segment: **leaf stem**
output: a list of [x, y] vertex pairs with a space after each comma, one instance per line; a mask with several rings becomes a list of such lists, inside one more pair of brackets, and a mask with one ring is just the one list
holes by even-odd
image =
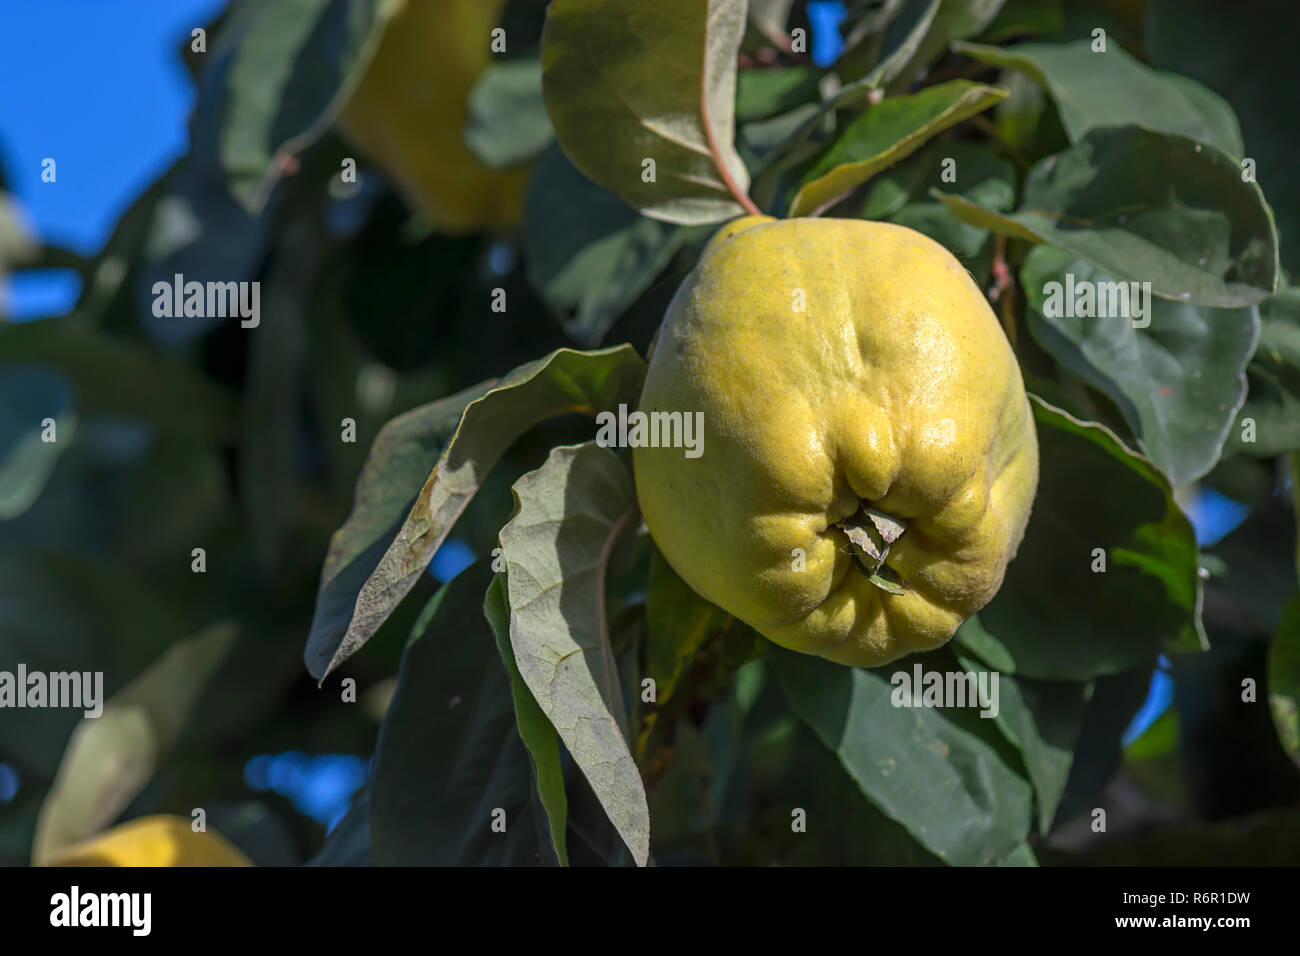
[[708, 108], [707, 97], [702, 97], [701, 112], [708, 148], [726, 188], [746, 212], [752, 215], [762, 215], [762, 212], [748, 195], [733, 178], [724, 161], [714, 132]]

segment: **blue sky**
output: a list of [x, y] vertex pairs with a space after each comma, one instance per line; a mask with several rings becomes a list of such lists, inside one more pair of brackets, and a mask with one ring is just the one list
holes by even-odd
[[[100, 249], [120, 214], [188, 146], [186, 123], [195, 93], [178, 55], [179, 45], [194, 27], [207, 23], [224, 5], [224, 0], [4, 0], [0, 6], [0, 167], [32, 230], [43, 240], [87, 255]], [[9, 289], [11, 306], [21, 315], [29, 298], [49, 295], [48, 283], [23, 281], [20, 289]], [[41, 162], [48, 156], [57, 162], [57, 182], [41, 182]]]

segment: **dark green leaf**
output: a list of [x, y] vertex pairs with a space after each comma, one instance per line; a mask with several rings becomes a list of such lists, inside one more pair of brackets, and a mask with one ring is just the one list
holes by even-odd
[[204, 687], [235, 642], [235, 625], [224, 621], [170, 647], [164, 655], [107, 702], [99, 700], [103, 712], [83, 719], [68, 742], [57, 776], [42, 807], [33, 846], [33, 863], [38, 865], [60, 849], [82, 841], [111, 824], [148, 783], [179, 737]]
[[1247, 368], [1248, 392], [1235, 424], [1229, 431], [1226, 451], [1266, 458], [1291, 450], [1300, 449], [1300, 287], [1290, 287], [1263, 301], [1259, 307], [1260, 331], [1258, 344]]
[[738, 77], [735, 113], [737, 122], [745, 123], [768, 118], [820, 99], [819, 88], [822, 72], [811, 67], [787, 67], [779, 69], [752, 69], [740, 71]]
[[1032, 34], [1051, 34], [1061, 32], [1065, 26], [1065, 0], [1007, 0], [991, 23], [985, 29], [978, 39], [988, 43], [998, 43], [1014, 37]]
[[1117, 42], [1108, 42], [1104, 52], [1093, 52], [1091, 39], [1067, 43], [1029, 43], [1007, 48], [958, 43], [955, 50], [991, 65], [1022, 70], [1052, 94], [1071, 142], [1077, 143], [1094, 127], [1136, 125], [1155, 131], [1173, 133], [1216, 147], [1238, 161], [1243, 155], [1241, 134], [1231, 107], [1216, 94], [1190, 79], [1163, 75], [1132, 58]]
[[535, 60], [516, 60], [490, 64], [478, 78], [469, 98], [469, 116], [465, 133], [466, 144], [490, 168], [501, 169], [519, 165], [535, 157], [553, 138], [543, 99], [541, 65]]
[[493, 632], [502, 661], [509, 676], [518, 732], [529, 753], [533, 784], [544, 811], [549, 831], [549, 849], [560, 865], [569, 865], [565, 837], [567, 821], [567, 803], [564, 784], [559, 737], [549, 719], [539, 706], [520, 673], [510, 641], [510, 611], [504, 574], [497, 574], [489, 588], [484, 603], [484, 614]]
[[1269, 653], [1267, 682], [1270, 706], [1281, 744], [1293, 761], [1300, 765], [1300, 596], [1296, 596], [1284, 613], [1278, 630], [1273, 638]]
[[[999, 686], [999, 712], [992, 718], [1002, 732], [1020, 751], [1036, 795], [1039, 831], [1045, 834], [1050, 828], [1067, 781], [1085, 707], [1092, 690], [1091, 684], [1044, 681], [995, 672]], [[959, 655], [958, 659], [968, 672], [978, 674], [990, 670], [979, 662]]]
[[684, 229], [647, 218], [579, 173], [557, 147], [545, 152], [528, 190], [523, 238], [529, 279], [550, 308], [562, 319], [566, 334], [585, 345], [597, 345], [620, 314], [651, 286], [683, 242]]
[[[489, 562], [482, 560], [439, 589], [422, 612], [403, 656], [398, 685], [381, 728], [375, 753], [370, 790], [370, 832], [375, 862], [380, 865], [474, 865], [533, 864], [541, 860], [532, 806], [528, 754], [517, 732], [510, 684], [482, 610], [483, 597], [493, 578]], [[505, 832], [492, 829], [504, 811]]]
[[1226, 154], [1182, 136], [1129, 127], [1094, 128], [1074, 147], [1038, 163], [1028, 174], [1019, 211], [1006, 217], [951, 196], [938, 195], [960, 219], [1009, 235], [1053, 244], [1069, 250], [1124, 280], [1151, 282], [1154, 295], [1198, 305], [1233, 308], [1255, 304], [1272, 293], [1276, 281], [1277, 240], [1270, 213], [1256, 184], [1242, 181], [1240, 169]]
[[992, 748], [931, 709], [895, 707], [890, 681], [875, 672], [833, 664], [822, 659], [781, 650], [774, 653], [771, 663], [793, 709], [838, 757], [863, 794], [887, 816], [903, 824], [919, 843], [951, 865], [990, 865], [1012, 852], [1026, 838], [1030, 822], [1031, 794], [1027, 784], [1007, 769]]
[[40, 362], [55, 367], [76, 388], [80, 412], [110, 413], [136, 419], [190, 439], [231, 439], [236, 433], [236, 405], [232, 395], [172, 357], [99, 331], [73, 316], [26, 323], [0, 325], [0, 362]]
[[671, 698], [685, 671], [706, 640], [720, 628], [729, 617], [726, 613], [697, 594], [675, 573], [656, 548], [652, 554], [646, 601], [649, 637], [646, 647], [646, 677], [654, 679], [656, 687], [656, 702], [661, 706]]
[[[993, 640], [1002, 646], [1002, 668], [1020, 675], [1051, 680], [1084, 680], [1150, 663], [1164, 647], [1194, 651], [1206, 646], [1200, 615], [1202, 595], [1193, 529], [1174, 502], [1169, 484], [1148, 461], [1130, 452], [1103, 426], [1079, 421], [1035, 399], [1041, 467], [1038, 493], [1025, 538], [1008, 569], [1002, 588], [977, 619], [984, 645]], [[1093, 572], [1098, 548], [1105, 552], [1106, 571]], [[1107, 489], [1104, 503], [1097, 498], [1100, 488]], [[976, 646], [976, 653], [987, 661], [988, 654]]]
[[[1067, 251], [1041, 245], [1030, 252], [1020, 273], [1029, 303], [1029, 326], [1037, 341], [1065, 367], [1116, 401], [1144, 450], [1177, 487], [1189, 484], [1209, 471], [1219, 457], [1228, 432], [1246, 394], [1245, 368], [1255, 347], [1259, 326], [1256, 306], [1227, 311], [1133, 294], [1134, 288]], [[1076, 290], [1086, 291], [1095, 304], [1087, 308], [1088, 315], [1077, 315]]]
[[[76, 427], [75, 393], [68, 381], [54, 369], [45, 365], [9, 364], [0, 366], [0, 521], [6, 521], [25, 513], [41, 494], [61, 452], [72, 443]], [[46, 420], [52, 423], [54, 441], [43, 440]]]
[[956, 255], [981, 283], [986, 279], [992, 258], [988, 231], [958, 219], [943, 203], [930, 198], [927, 187], [943, 189], [957, 188], [962, 196], [989, 209], [1009, 212], [1015, 202], [1016, 178], [1014, 167], [987, 144], [957, 141], [932, 147], [913, 159], [878, 178], [871, 190], [862, 213], [864, 218], [882, 218], [918, 231], [943, 245]]

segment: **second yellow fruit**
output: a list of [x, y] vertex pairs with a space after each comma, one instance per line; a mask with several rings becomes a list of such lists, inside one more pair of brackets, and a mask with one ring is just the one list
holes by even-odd
[[462, 140], [468, 113], [468, 98], [477, 79], [489, 62], [491, 35], [503, 8], [503, 0], [398, 0], [373, 57], [341, 114], [340, 125], [345, 134], [383, 169], [410, 201], [445, 231], [506, 230], [519, 224], [528, 169], [493, 170], [484, 165]]
[[45, 864], [52, 866], [102, 867], [183, 867], [206, 866], [252, 866], [251, 862], [235, 847], [215, 832], [195, 832], [188, 819], [170, 815], [156, 815], [136, 819], [107, 830], [80, 843], [56, 851]]

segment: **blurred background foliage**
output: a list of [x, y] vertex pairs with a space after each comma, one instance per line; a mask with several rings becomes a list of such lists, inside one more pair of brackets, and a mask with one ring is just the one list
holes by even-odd
[[[712, 229], [652, 222], [586, 180], [550, 141], [536, 63], [544, 3], [510, 0], [502, 12], [511, 47], [474, 96], [467, 137], [485, 161], [534, 164], [518, 231], [445, 234], [423, 218], [363, 155], [357, 184], [340, 182], [340, 164], [357, 150], [319, 118], [326, 114], [368, 3], [233, 3], [206, 5], [207, 52], [194, 54], [185, 25], [167, 43], [195, 89], [186, 150], [123, 211], [104, 242], [76, 243], [45, 234], [21, 213], [24, 198], [42, 189], [39, 166], [4, 152], [10, 102], [42, 95], [9, 83], [0, 103], [0, 273], [14, 281], [0, 339], [0, 669], [102, 671], [110, 699], [179, 647], [221, 626], [230, 639], [173, 713], [186, 719], [144, 756], [122, 743], [121, 761], [145, 760], [146, 780], [116, 819], [205, 807], [209, 823], [260, 864], [441, 860], [459, 796], [448, 792], [445, 816], [418, 806], [409, 830], [369, 833], [369, 821], [407, 821], [400, 794], [366, 781], [403, 660], [428, 660], [416, 620], [442, 580], [477, 581], [453, 623], [467, 633], [403, 681], [414, 685], [392, 719], [419, 722], [417, 702], [474, 686], [478, 717], [439, 722], [427, 755], [471, 732], [509, 736], [508, 686], [480, 616], [483, 564], [512, 510], [511, 483], [543, 462], [552, 445], [589, 439], [591, 423], [574, 415], [536, 427], [510, 448], [416, 588], [365, 648], [318, 689], [302, 663], [329, 538], [348, 516], [365, 456], [382, 425], [400, 412], [499, 376], [558, 347], [630, 343], [643, 355], [668, 301]], [[1300, 438], [1263, 452], [1230, 445], [1213, 471], [1178, 492], [1204, 550], [1206, 655], [1166, 657], [1079, 685], [1020, 679], [1042, 746], [995, 744], [1016, 773], [1057, 779], [1059, 803], [1030, 841], [1040, 863], [1271, 863], [1300, 861], [1300, 773], [1275, 730], [1263, 678], [1282, 638], [1298, 643], [1293, 485], [1284, 452], [1300, 447]], [[777, 687], [798, 668], [755, 652], [742, 635], [721, 641], [687, 682], [689, 703], [655, 727], [674, 758], [649, 780], [654, 855], [660, 863], [939, 863], [866, 798]], [[1098, 25], [1139, 62], [1197, 79], [1228, 102], [1277, 220], [1284, 275], [1300, 264], [1295, 72], [1287, 48], [1300, 24], [1286, 0], [1230, 5], [1204, 0], [1009, 0], [968, 39], [979, 44], [1087, 39]], [[965, 199], [1009, 213], [1027, 168], [1071, 143], [1055, 101], [1021, 74], [951, 52], [941, 38], [924, 84], [957, 77], [1005, 83], [1012, 94], [982, 121], [956, 126], [855, 193], [851, 214], [906, 224], [943, 242], [987, 285], [999, 241], [934, 198], [940, 156], [959, 156]], [[778, 53], [758, 0], [742, 53], [736, 136], [760, 202], [789, 200], [787, 179], [764, 175], [764, 154], [829, 72], [857, 70], [879, 53], [852, 30], [890, 2], [795, 3], [776, 33], [811, 28], [811, 56]], [[25, 864], [79, 712], [54, 710], [0, 711], [0, 863]], [[1300, 421], [1300, 308], [1285, 290], [1261, 307], [1261, 341], [1248, 370], [1255, 411], [1283, 425]], [[262, 324], [155, 318], [150, 289], [178, 272], [188, 279], [261, 282]], [[566, 760], [572, 862], [627, 862], [582, 777]], [[1083, 386], [1053, 401], [1088, 409], [1130, 439], [1113, 390]], [[78, 156], [60, 159], [60, 183], [104, 152], [131, 148], [127, 137], [82, 142]], [[436, 759], [412, 757], [401, 774], [417, 794], [447, 786]], [[295, 44], [265, 42], [278, 9], [317, 17]], [[1026, 368], [1057, 389], [1056, 359], [1023, 335]], [[528, 860], [528, 849], [464, 848], [462, 860]], [[76, 290], [69, 307], [42, 307], [37, 281]], [[819, 822], [807, 835], [790, 833], [790, 800]], [[0, 34], [53, 29], [57, 16], [4, 24]], [[1100, 804], [1109, 809], [1108, 834], [1091, 833], [1088, 812]], [[39, 443], [35, 421], [56, 418], [58, 442]], [[1241, 705], [1242, 679], [1259, 682], [1259, 704]], [[343, 701], [339, 677], [356, 681], [356, 702]], [[206, 549], [206, 572], [191, 571], [194, 547]], [[956, 645], [942, 663], [971, 667]], [[341, 441], [343, 419], [355, 420], [355, 441]], [[944, 2], [954, 17], [981, 5]], [[492, 311], [495, 290], [505, 290], [506, 312]]]

